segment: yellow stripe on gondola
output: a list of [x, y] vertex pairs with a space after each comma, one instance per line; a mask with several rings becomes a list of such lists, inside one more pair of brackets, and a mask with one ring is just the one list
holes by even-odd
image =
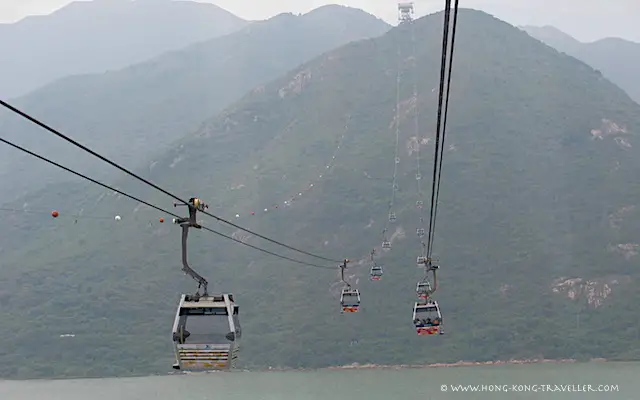
[[184, 367], [199, 368], [208, 368], [212, 369], [217, 368], [226, 368], [228, 364], [226, 363], [200, 363], [190, 362], [187, 362], [183, 363]]

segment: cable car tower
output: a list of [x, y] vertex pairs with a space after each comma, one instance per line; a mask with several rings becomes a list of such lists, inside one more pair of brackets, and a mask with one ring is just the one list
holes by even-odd
[[399, 24], [408, 23], [413, 22], [414, 8], [414, 2], [402, 2], [398, 4], [398, 18]]
[[[239, 351], [239, 341], [241, 337], [241, 330], [239, 320], [239, 306], [234, 303], [233, 294], [209, 294], [207, 280], [190, 267], [187, 258], [187, 243], [188, 233], [190, 228], [202, 229], [196, 219], [196, 211], [203, 211], [209, 207], [196, 197], [190, 199], [187, 205], [189, 209], [189, 217], [174, 219], [174, 223], [179, 224], [182, 228], [182, 270], [188, 275], [198, 282], [198, 288], [195, 294], [182, 294], [173, 325], [172, 338], [176, 360], [173, 368], [179, 370], [201, 371], [214, 370], [227, 370], [235, 366]], [[203, 293], [199, 294], [202, 287]]]

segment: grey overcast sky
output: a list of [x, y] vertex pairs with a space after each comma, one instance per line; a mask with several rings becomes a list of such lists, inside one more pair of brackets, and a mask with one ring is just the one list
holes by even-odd
[[[637, 20], [640, 16], [640, 0], [460, 0], [461, 7], [480, 9], [514, 25], [552, 25], [582, 41], [590, 41], [612, 36], [640, 42], [640, 25]], [[265, 19], [282, 12], [303, 13], [325, 4], [343, 4], [365, 10], [393, 24], [395, 24], [397, 1], [385, 0], [337, 0], [333, 1], [313, 0], [197, 0], [213, 3], [245, 19]], [[70, 0], [0, 0], [0, 22], [14, 22], [29, 15], [38, 14], [47, 14], [71, 2]], [[443, 9], [444, 0], [415, 0], [416, 13], [420, 16]]]

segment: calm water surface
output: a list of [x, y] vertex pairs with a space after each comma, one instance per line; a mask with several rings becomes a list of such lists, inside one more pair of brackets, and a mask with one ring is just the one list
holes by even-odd
[[[385, 370], [327, 370], [304, 372], [235, 372], [128, 378], [67, 380], [0, 381], [0, 400], [148, 400], [152, 399], [189, 400], [229, 399], [238, 400], [339, 400], [343, 399], [356, 400], [502, 399], [599, 399], [640, 400], [640, 363], [588, 363], [584, 364], [550, 364]], [[477, 386], [479, 391], [462, 392], [461, 386]]]

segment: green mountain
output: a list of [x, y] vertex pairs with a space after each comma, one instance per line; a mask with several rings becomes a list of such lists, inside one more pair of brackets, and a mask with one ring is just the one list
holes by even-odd
[[248, 22], [214, 5], [189, 1], [155, 0], [96, 0], [92, 1], [75, 1], [49, 15], [31, 16], [12, 24], [0, 24], [0, 53], [3, 57], [0, 79], [0, 95], [4, 99], [23, 95], [57, 79], [71, 75], [90, 73], [101, 73], [144, 61], [167, 51], [178, 49], [190, 44], [230, 33], [246, 26]]
[[[149, 61], [119, 70], [100, 74], [77, 76], [62, 79], [15, 101], [15, 105], [90, 146], [98, 146], [104, 154], [130, 165], [135, 165], [148, 156], [166, 151], [168, 144], [186, 133], [196, 130], [204, 119], [216, 113], [251, 89], [274, 79], [313, 57], [354, 40], [381, 35], [390, 28], [386, 23], [360, 10], [339, 6], [325, 6], [301, 16], [282, 14], [268, 20], [254, 23], [235, 33], [164, 54]], [[29, 123], [4, 110], [0, 114], [0, 130], [5, 138], [13, 140], [35, 151], [56, 156], [57, 161], [82, 169], [92, 176], [105, 176], [110, 170], [79, 154], [77, 150]], [[3, 145], [0, 149], [0, 177], [4, 190], [0, 191], [0, 203], [23, 196], [44, 186], [70, 179], [66, 173], [52, 172], [47, 166], [35, 165], [31, 159]]]
[[603, 73], [605, 77], [609, 79], [627, 92], [631, 98], [640, 104], [640, 84], [637, 71], [640, 63], [640, 43], [633, 42], [618, 38], [606, 38], [590, 43], [582, 43], [577, 40], [553, 27], [547, 26], [542, 27], [526, 26], [522, 28], [533, 37], [560, 51], [572, 56], [588, 64]]
[[[623, 91], [582, 62], [559, 53], [521, 31], [482, 12], [461, 9], [434, 252], [441, 266], [437, 299], [441, 305], [448, 334], [436, 337], [417, 337], [411, 323], [415, 286], [422, 272], [414, 263], [419, 253], [415, 147], [420, 146], [424, 196], [428, 206], [439, 76], [442, 13], [428, 16], [414, 22], [418, 50], [412, 57], [409, 27], [395, 28], [379, 38], [354, 42], [316, 58], [273, 81], [250, 92], [153, 161], [152, 169], [143, 163], [138, 172], [184, 198], [196, 195], [207, 201], [213, 214], [240, 221], [245, 227], [315, 253], [353, 260], [348, 274], [363, 296], [360, 314], [339, 314], [339, 272], [294, 264], [255, 251], [202, 231], [190, 235], [191, 264], [210, 279], [210, 290], [233, 292], [240, 306], [243, 330], [241, 364], [245, 367], [275, 366], [312, 367], [358, 363], [405, 364], [517, 358], [638, 358], [637, 279], [638, 184], [637, 134], [640, 130], [640, 108]], [[0, 335], [14, 339], [0, 351], [1, 376], [91, 376], [166, 373], [172, 362], [170, 331], [180, 292], [194, 290], [194, 282], [180, 272], [180, 228], [157, 220], [164, 216], [127, 199], [83, 183], [52, 186], [10, 206], [20, 208], [26, 201], [30, 210], [61, 211], [57, 220], [45, 214], [4, 213], [3, 223], [13, 235], [4, 241], [0, 261]], [[390, 229], [394, 248], [389, 253], [380, 251], [381, 232], [386, 222], [395, 147], [396, 71], [399, 45], [402, 72], [399, 114], [400, 144], [396, 205], [397, 221]], [[171, 210], [171, 198], [123, 177], [116, 187]], [[290, 257], [296, 255], [203, 216], [204, 225]], [[381, 282], [369, 282], [368, 253], [376, 245], [386, 274]], [[286, 200], [313, 181], [319, 183], [290, 205], [264, 213], [260, 208]], [[333, 169], [323, 173], [344, 132]], [[81, 209], [86, 217], [78, 221], [64, 216]], [[412, 114], [419, 109], [419, 129], [417, 135]], [[413, 98], [413, 78], [418, 78], [418, 98]]]

